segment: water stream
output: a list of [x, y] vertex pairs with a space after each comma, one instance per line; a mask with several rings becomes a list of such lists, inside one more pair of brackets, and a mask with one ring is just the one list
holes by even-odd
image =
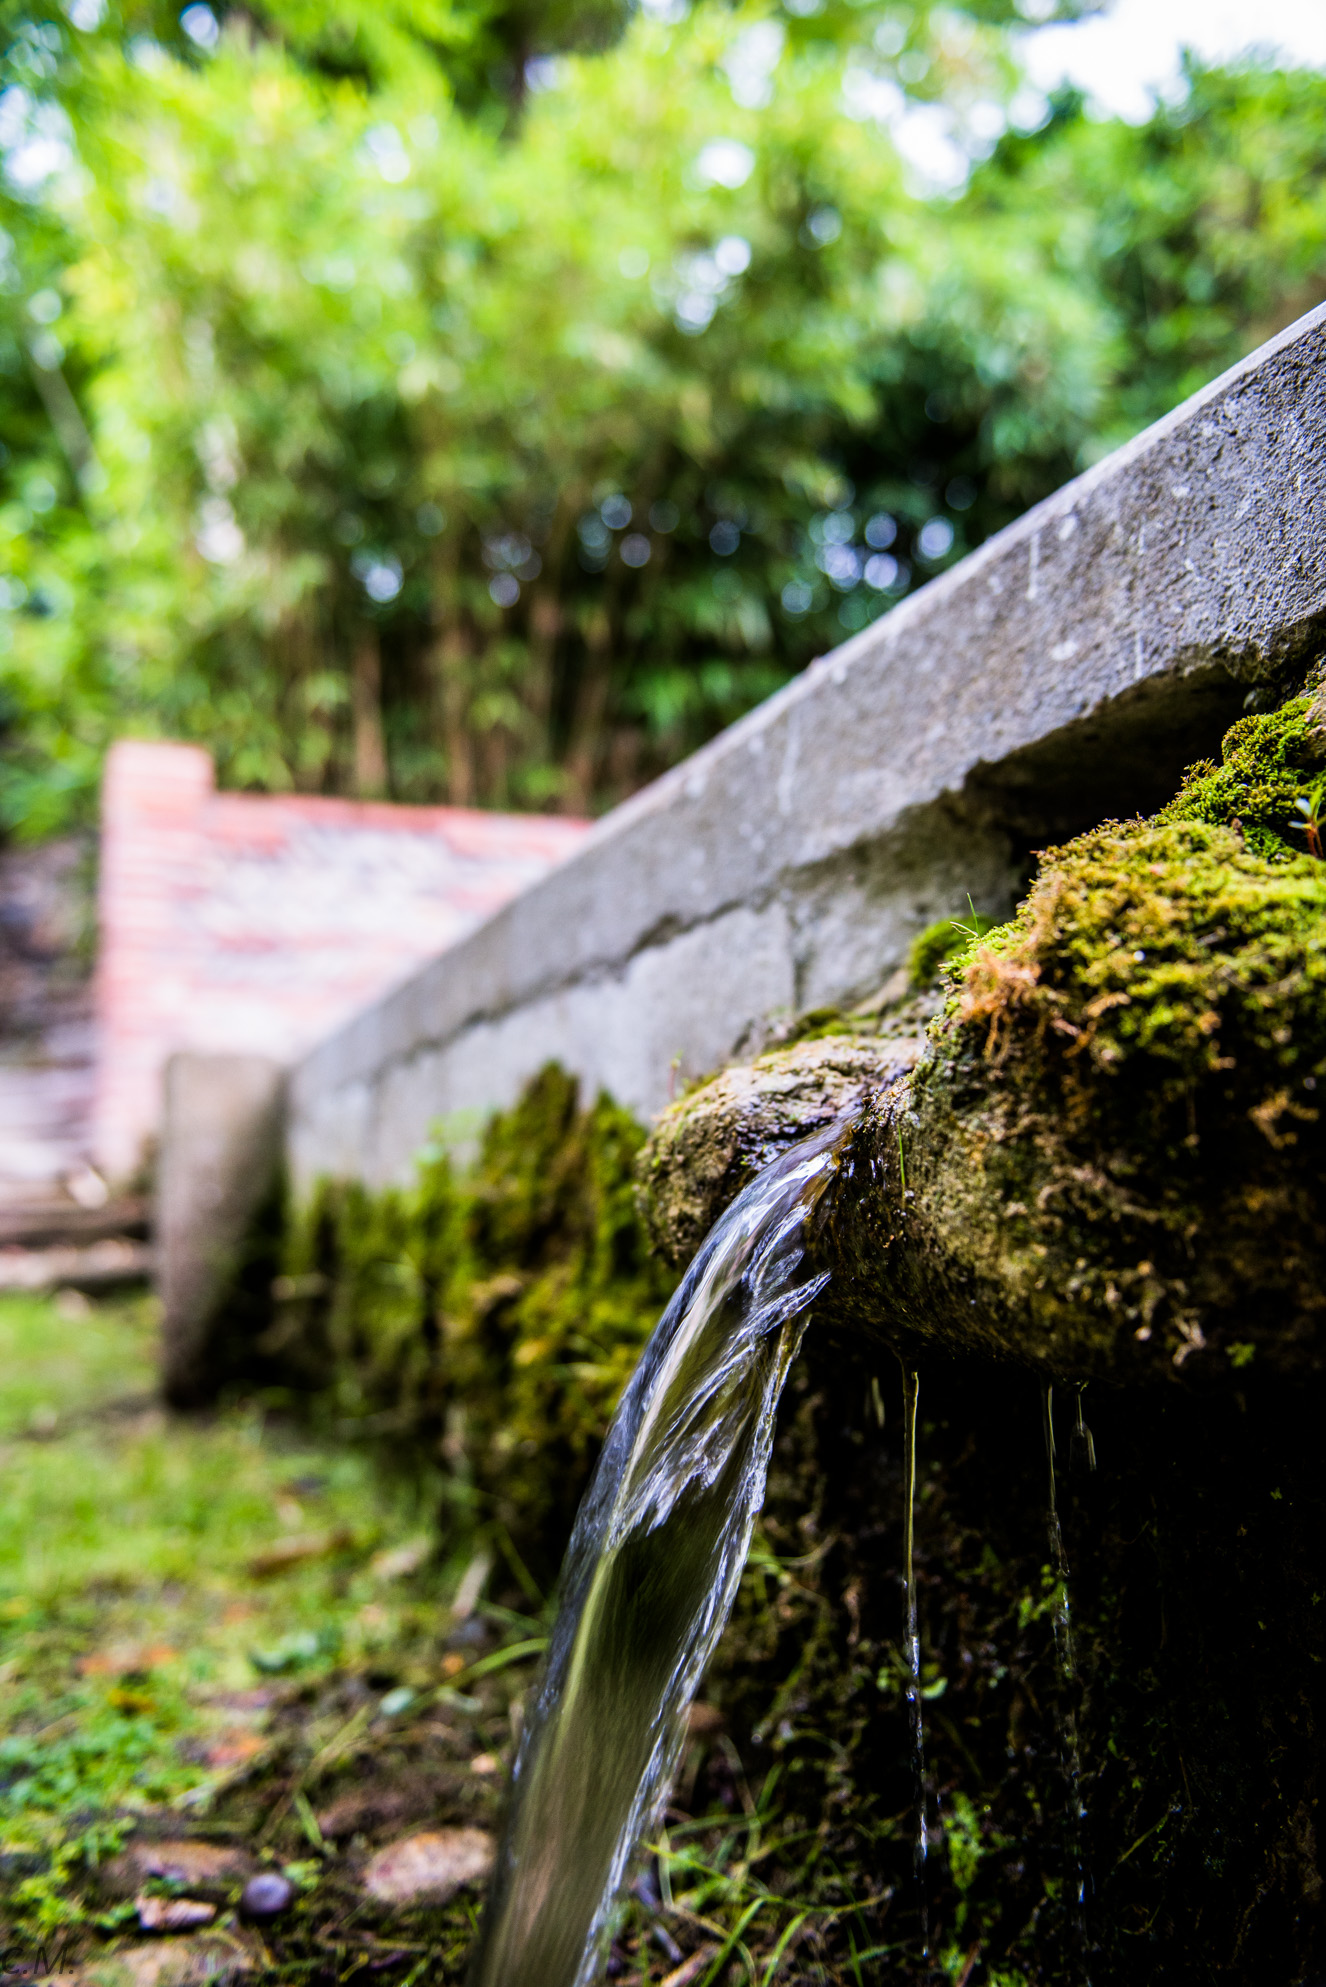
[[[1055, 1435], [1052, 1384], [1042, 1387], [1042, 1407], [1048, 1471], [1048, 1529], [1054, 1585], [1052, 1622], [1058, 1674], [1053, 1702], [1056, 1733], [1065, 1788], [1065, 1850], [1068, 1912], [1079, 1964], [1083, 1961], [1086, 1939], [1086, 1876], [1083, 1858], [1082, 1828], [1086, 1815], [1081, 1789], [1081, 1770], [1076, 1711], [1078, 1678], [1071, 1619], [1068, 1560], [1058, 1508]], [[1079, 1389], [1072, 1452], [1082, 1458], [1081, 1467], [1095, 1467], [1094, 1444], [1083, 1420], [1081, 1393]]]
[[662, 1809], [681, 1745], [684, 1714], [731, 1610], [764, 1488], [777, 1405], [815, 1297], [828, 1276], [804, 1273], [806, 1229], [835, 1173], [852, 1126], [842, 1121], [798, 1144], [747, 1187], [712, 1230], [657, 1327], [625, 1392], [576, 1523], [563, 1570], [558, 1621], [516, 1763], [512, 1801], [471, 1979], [473, 1987], [585, 1987], [595, 1976], [631, 1853]]
[[905, 1639], [908, 1668], [907, 1697], [915, 1809], [913, 1862], [923, 1955], [929, 1956], [929, 1936], [926, 1867], [928, 1848], [925, 1778], [923, 1701], [917, 1594], [914, 1565], [914, 1528], [917, 1419], [919, 1396], [919, 1374], [903, 1364], [905, 1433], [904, 1438], [904, 1593]]

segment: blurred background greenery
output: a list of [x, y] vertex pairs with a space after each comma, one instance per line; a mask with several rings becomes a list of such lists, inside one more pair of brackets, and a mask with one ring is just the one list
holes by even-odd
[[[0, 831], [36, 839], [90, 814], [104, 744], [122, 729], [205, 741], [227, 785], [596, 812], [638, 786], [1326, 294], [1326, 75], [1256, 63], [1199, 68], [1141, 124], [1089, 115], [1080, 94], [1037, 95], [1019, 68], [1027, 22], [1087, 11], [1074, 0], [888, 0], [299, 0], [176, 8], [147, 0], [4, 0], [0, 97]], [[908, 160], [907, 131], [942, 162], [927, 178]]]

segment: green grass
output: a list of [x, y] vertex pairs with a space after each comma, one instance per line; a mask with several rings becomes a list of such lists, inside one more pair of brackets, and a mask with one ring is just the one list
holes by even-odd
[[[66, 1969], [139, 1938], [133, 1904], [110, 1895], [97, 1870], [131, 1833], [219, 1835], [293, 1876], [300, 1899], [265, 1935], [273, 1987], [402, 1987], [417, 1979], [460, 1987], [480, 1899], [473, 1893], [387, 1921], [364, 1898], [358, 1875], [371, 1848], [423, 1824], [497, 1824], [523, 1695], [532, 1681], [548, 1620], [500, 1529], [443, 1500], [442, 1478], [391, 1475], [382, 1457], [243, 1403], [209, 1416], [172, 1416], [154, 1402], [154, 1309], [145, 1298], [104, 1303], [80, 1319], [43, 1300], [0, 1299], [0, 1965]], [[821, 1830], [782, 1821], [778, 1770], [741, 1814], [728, 1793], [658, 1846], [673, 1937], [659, 1944], [655, 1908], [631, 1898], [616, 1942], [617, 1964], [632, 1982], [661, 1982], [680, 1950], [705, 1953], [700, 1981], [766, 1987], [796, 1976], [808, 1940], [822, 1965], [839, 1946], [855, 1957], [823, 1978], [844, 1984], [880, 1954], [872, 1919], [824, 1856]], [[458, 1625], [449, 1602], [481, 1549], [498, 1595]], [[348, 1838], [323, 1839], [318, 1813], [365, 1797], [386, 1803]], [[318, 1538], [326, 1550], [278, 1568], [271, 1555], [290, 1538]], [[219, 1923], [235, 1926], [236, 1885]]]
[[[272, 1674], [314, 1682], [340, 1664], [405, 1678], [437, 1621], [439, 1589], [456, 1571], [435, 1564], [407, 1582], [385, 1577], [375, 1558], [429, 1531], [436, 1510], [418, 1486], [386, 1480], [367, 1455], [272, 1423], [254, 1406], [199, 1419], [171, 1417], [151, 1402], [153, 1319], [147, 1300], [106, 1304], [84, 1319], [64, 1318], [51, 1302], [0, 1299], [0, 1727], [9, 1735], [0, 1745], [0, 1840], [8, 1851], [54, 1846], [77, 1815], [122, 1813], [164, 1802], [198, 1806], [242, 1764], [254, 1722], [235, 1701]], [[260, 1556], [294, 1537], [322, 1543], [318, 1555], [264, 1573]]]
[[9, 1441], [14, 1435], [59, 1425], [60, 1419], [82, 1416], [129, 1397], [147, 1397], [155, 1392], [155, 1319], [150, 1301], [141, 1298], [90, 1308], [86, 1317], [64, 1317], [61, 1305], [41, 1296], [0, 1296], [0, 1440]]

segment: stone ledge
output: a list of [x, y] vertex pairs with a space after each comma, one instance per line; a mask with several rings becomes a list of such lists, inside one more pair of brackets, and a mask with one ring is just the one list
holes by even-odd
[[888, 975], [920, 925], [965, 903], [999, 915], [1013, 902], [1030, 843], [1154, 803], [1188, 757], [1210, 750], [1249, 692], [1269, 691], [1307, 657], [1326, 622], [1326, 306], [1300, 322], [811, 669], [780, 694], [604, 820], [572, 858], [313, 1052], [292, 1077], [290, 1158], [299, 1185], [329, 1170], [379, 1182], [402, 1175], [434, 1119], [457, 1141], [551, 1055], [646, 1116], [665, 1105], [672, 1085], [731, 1059], [773, 1013], [857, 996]]

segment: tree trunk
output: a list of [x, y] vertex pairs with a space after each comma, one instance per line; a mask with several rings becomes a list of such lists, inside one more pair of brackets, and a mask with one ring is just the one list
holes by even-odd
[[563, 799], [563, 811], [574, 815], [589, 812], [611, 688], [612, 622], [606, 605], [593, 611], [586, 632], [586, 656], [572, 735], [566, 763], [567, 782]]
[[353, 768], [356, 793], [362, 798], [380, 798], [386, 793], [388, 781], [381, 704], [381, 659], [379, 634], [375, 627], [364, 626], [357, 632], [352, 667]]

